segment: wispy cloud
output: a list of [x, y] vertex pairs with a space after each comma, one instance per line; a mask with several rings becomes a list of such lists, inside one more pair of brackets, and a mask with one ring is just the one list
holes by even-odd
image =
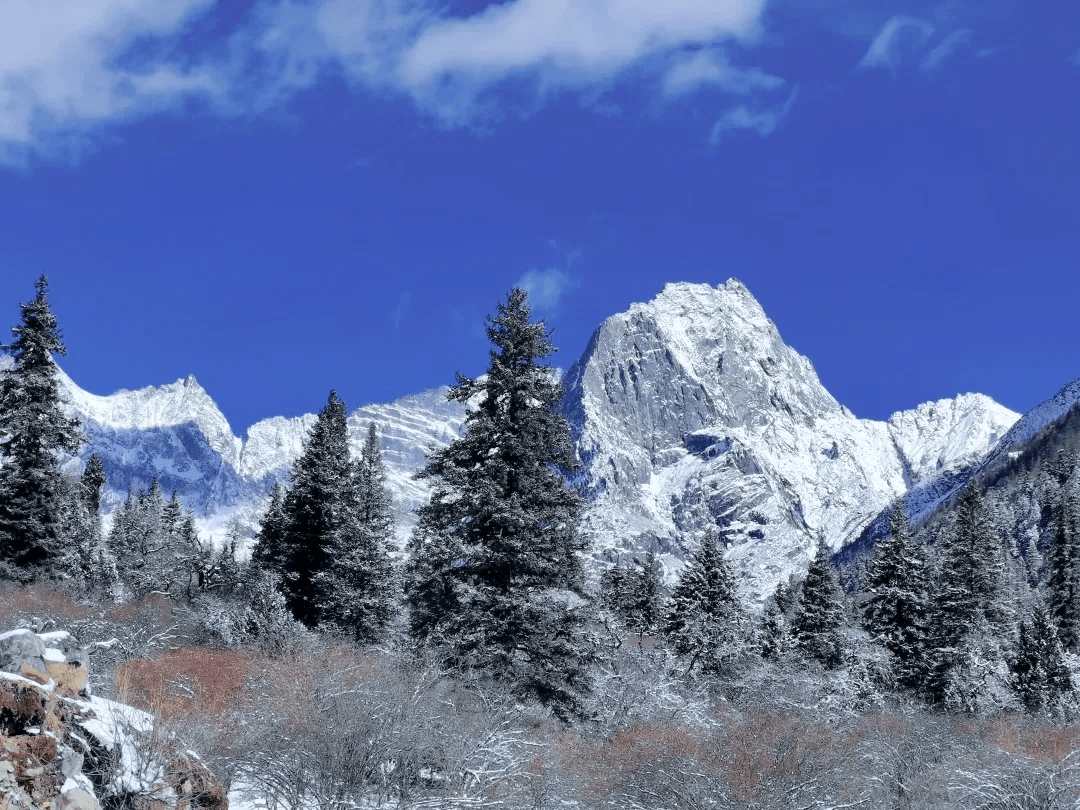
[[755, 90], [775, 90], [784, 86], [785, 79], [768, 74], [758, 68], [742, 69], [732, 66], [723, 52], [715, 48], [709, 48], [682, 55], [675, 59], [663, 79], [663, 93], [669, 97], [680, 97], [710, 86], [737, 94], [745, 94]]
[[[447, 126], [465, 125], [506, 101], [498, 89], [508, 84], [530, 87], [532, 109], [556, 92], [577, 92], [597, 110], [611, 106], [604, 96], [617, 81], [659, 78], [662, 93], [674, 98], [712, 85], [733, 92], [780, 87], [782, 80], [754, 67], [735, 68], [719, 49], [733, 43], [750, 46], [759, 38], [766, 0], [507, 0], [467, 15], [453, 15], [440, 0], [261, 0], [207, 47], [205, 36], [184, 38], [199, 23], [201, 31], [216, 30], [219, 2], [210, 0], [7, 0], [0, 4], [0, 158], [23, 154], [60, 141], [75, 143], [120, 122], [161, 111], [179, 109], [195, 97], [216, 113], [227, 115], [259, 113], [320, 82], [328, 73], [342, 75], [362, 92], [405, 96]], [[189, 50], [198, 41], [206, 51]]]
[[194, 18], [212, 5], [213, 0], [51, 0], [5, 0], [0, 6], [0, 159], [18, 163], [29, 152], [46, 148], [85, 147], [87, 131], [101, 123], [120, 121], [152, 111], [169, 108], [194, 95], [212, 96], [221, 92], [220, 79], [213, 72], [175, 58], [174, 43]]
[[969, 29], [960, 29], [950, 34], [931, 50], [922, 61], [920, 66], [923, 71], [932, 72], [938, 69], [954, 52], [959, 46], [971, 43], [972, 33]]
[[391, 312], [391, 319], [395, 330], [399, 328], [402, 320], [410, 305], [411, 301], [411, 292], [407, 291], [401, 293], [397, 304]]
[[545, 269], [529, 269], [519, 279], [514, 285], [528, 292], [530, 305], [535, 309], [544, 311], [548, 315], [557, 314], [562, 298], [569, 292], [580, 285], [580, 279], [567, 270], [553, 267]]
[[792, 108], [798, 96], [798, 87], [795, 87], [782, 106], [755, 111], [744, 104], [727, 111], [714, 125], [709, 136], [709, 144], [716, 145], [728, 133], [743, 130], [750, 130], [762, 137], [770, 135], [776, 130], [779, 124]]
[[909, 45], [922, 46], [934, 33], [934, 26], [925, 20], [903, 15], [895, 15], [888, 20], [873, 40], [867, 52], [859, 63], [858, 68], [863, 70], [877, 68], [896, 69], [902, 58], [902, 49]]

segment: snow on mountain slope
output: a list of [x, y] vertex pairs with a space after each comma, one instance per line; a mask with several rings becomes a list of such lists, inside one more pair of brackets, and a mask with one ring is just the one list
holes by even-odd
[[[596, 552], [607, 557], [652, 545], [661, 549], [670, 573], [707, 533], [722, 537], [748, 595], [761, 596], [790, 574], [804, 569], [820, 538], [835, 550], [852, 541], [897, 495], [910, 494], [929, 503], [982, 458], [1017, 421], [1017, 415], [983, 396], [968, 394], [897, 413], [885, 422], [858, 419], [823, 388], [809, 360], [784, 344], [776, 328], [744, 285], [734, 279], [721, 286], [671, 284], [653, 300], [608, 318], [597, 330], [584, 354], [565, 375], [567, 393], [561, 406], [571, 421], [583, 467], [577, 481], [591, 501], [585, 523]], [[84, 420], [88, 441], [81, 454], [101, 453], [109, 480], [108, 501], [115, 505], [131, 486], [146, 486], [156, 474], [167, 492], [175, 488], [201, 516], [201, 528], [222, 537], [228, 532], [251, 536], [273, 482], [285, 481], [315, 419], [314, 415], [261, 420], [239, 440], [209, 395], [191, 377], [168, 385], [102, 396], [90, 395], [63, 376], [69, 410]], [[429, 490], [412, 476], [430, 452], [446, 446], [463, 428], [465, 406], [447, 402], [445, 388], [355, 410], [349, 417], [351, 449], [358, 454], [370, 422], [377, 424], [403, 539]], [[1080, 382], [1011, 431], [1034, 431], [1080, 396]]]
[[[176, 490], [187, 505], [198, 512], [201, 530], [221, 538], [229, 531], [250, 535], [258, 522], [272, 483], [286, 480], [316, 418], [312, 413], [294, 418], [274, 417], [252, 425], [243, 441], [234, 435], [222, 412], [192, 376], [167, 385], [100, 396], [85, 392], [61, 371], [61, 384], [68, 411], [82, 420], [87, 441], [79, 454], [84, 460], [96, 452], [102, 457], [108, 479], [105, 503], [110, 509], [122, 501], [131, 487], [145, 488], [156, 475], [166, 493]], [[370, 422], [376, 423], [402, 535], [411, 527], [413, 510], [427, 498], [427, 485], [412, 478], [425, 461], [425, 453], [445, 447], [459, 432], [464, 419], [464, 406], [446, 401], [446, 387], [401, 398], [392, 403], [363, 406], [348, 417], [351, 450], [358, 456]]]
[[983, 394], [967, 394], [920, 405], [915, 409], [893, 414], [888, 423], [891, 435], [907, 471], [910, 486], [928, 481], [944, 471], [968, 465], [984, 456], [1018, 420], [1018, 415]]
[[804, 569], [820, 538], [835, 550], [854, 538], [880, 510], [918, 481], [980, 458], [1018, 416], [983, 397], [966, 396], [894, 415], [888, 423], [857, 419], [825, 390], [808, 360], [783, 343], [776, 328], [744, 285], [734, 279], [721, 286], [671, 284], [653, 301], [607, 319], [595, 333], [584, 355], [567, 373], [568, 392], [563, 407], [571, 421], [583, 467], [580, 484], [594, 501], [585, 524], [597, 548], [611, 555], [653, 544], [666, 552], [669, 570], [709, 532], [721, 536], [748, 595], [761, 596], [792, 572]]

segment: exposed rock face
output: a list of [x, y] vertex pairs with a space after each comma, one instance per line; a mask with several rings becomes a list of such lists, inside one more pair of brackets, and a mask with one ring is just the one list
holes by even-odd
[[793, 571], [804, 570], [820, 538], [835, 550], [852, 540], [883, 508], [914, 485], [979, 460], [1019, 417], [983, 396], [967, 395], [894, 415], [888, 423], [857, 419], [822, 387], [809, 360], [784, 344], [776, 328], [744, 285], [733, 279], [720, 287], [672, 283], [653, 301], [607, 319], [595, 333], [586, 352], [567, 374], [568, 393], [563, 406], [573, 425], [584, 469], [581, 484], [595, 501], [586, 522], [595, 546], [609, 554], [654, 545], [667, 552], [669, 569], [710, 531], [723, 538], [747, 595], [762, 596]]
[[227, 810], [227, 801], [219, 781], [190, 754], [166, 737], [155, 733], [152, 717], [137, 709], [90, 695], [87, 686], [87, 650], [66, 632], [36, 634], [29, 630], [15, 630], [0, 634], [0, 810], [100, 810], [103, 802], [135, 808], [168, 808], [172, 810]]

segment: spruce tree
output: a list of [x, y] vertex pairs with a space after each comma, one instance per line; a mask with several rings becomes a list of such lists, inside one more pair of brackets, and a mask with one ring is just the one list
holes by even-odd
[[1070, 652], [1080, 652], [1080, 532], [1077, 525], [1075, 500], [1072, 495], [1063, 493], [1055, 515], [1054, 543], [1051, 550], [1047, 588], [1050, 612], [1062, 646]]
[[332, 585], [325, 575], [332, 562], [334, 544], [339, 541], [349, 516], [346, 504], [352, 484], [352, 467], [348, 445], [346, 407], [335, 391], [331, 391], [327, 403], [319, 414], [306, 442], [303, 452], [293, 465], [291, 473], [291, 488], [285, 496], [282, 509], [285, 521], [284, 540], [282, 545], [283, 571], [282, 587], [286, 602], [296, 619], [312, 629], [323, 620]]
[[83, 439], [78, 421], [65, 416], [61, 408], [58, 372], [52, 356], [66, 354], [61, 332], [47, 300], [48, 282], [43, 274], [35, 284], [36, 296], [30, 303], [20, 305], [22, 322], [11, 330], [16, 340], [0, 347], [14, 358], [14, 366], [0, 377], [0, 562], [7, 565], [9, 575], [30, 579], [38, 572], [53, 567], [63, 555], [58, 522], [62, 486], [59, 461], [61, 454], [76, 452]]
[[721, 672], [740, 647], [742, 639], [742, 615], [730, 570], [713, 536], [704, 538], [698, 550], [692, 554], [674, 590], [663, 630], [674, 652], [687, 661], [686, 673], [698, 667], [705, 673], [713, 674]]
[[1017, 655], [1010, 664], [1014, 679], [1013, 687], [1017, 695], [1029, 711], [1036, 714], [1051, 712], [1074, 690], [1070, 671], [1064, 659], [1062, 648], [1053, 625], [1045, 609], [1038, 604], [1032, 612], [1031, 619], [1020, 624]]
[[891, 653], [894, 673], [899, 684], [914, 688], [924, 682], [928, 669], [928, 614], [927, 575], [922, 547], [914, 538], [902, 502], [895, 505], [891, 514], [889, 537], [876, 545], [866, 576], [866, 588], [869, 594], [863, 608], [863, 623], [867, 631]]
[[252, 562], [265, 571], [278, 579], [283, 576], [288, 560], [286, 544], [287, 521], [284, 509], [284, 503], [287, 489], [276, 481], [271, 490], [269, 503], [256, 536], [251, 558]]
[[395, 579], [390, 555], [394, 523], [391, 497], [386, 486], [386, 475], [376, 428], [372, 422], [369, 427], [359, 460], [354, 465], [351, 484], [343, 490], [341, 506], [342, 518], [332, 537], [331, 558], [329, 568], [318, 576], [327, 595], [323, 620], [359, 640], [370, 644], [379, 639], [393, 615]]
[[837, 574], [833, 567], [824, 541], [819, 541], [816, 554], [806, 574], [792, 629], [796, 647], [805, 656], [816, 660], [827, 668], [835, 668], [841, 664], [843, 647], [840, 631], [844, 623], [844, 611]]
[[419, 509], [418, 522], [410, 542], [412, 557], [407, 570], [406, 591], [412, 637], [436, 649], [446, 665], [461, 671], [501, 679], [523, 695], [536, 697], [564, 716], [579, 712], [588, 686], [591, 649], [584, 629], [589, 603], [585, 594], [581, 558], [586, 543], [577, 529], [584, 502], [560, 474], [574, 463], [569, 424], [555, 409], [563, 388], [544, 361], [555, 351], [544, 322], [531, 322], [526, 292], [515, 288], [487, 319], [486, 332], [492, 346], [487, 374], [474, 380], [459, 374], [449, 399], [475, 405], [466, 416], [464, 436], [431, 457], [419, 476], [434, 484], [430, 501]]
[[643, 561], [634, 578], [634, 583], [631, 619], [631, 629], [637, 632], [640, 641], [643, 635], [657, 629], [662, 619], [662, 570], [657, 554], [651, 547], [647, 552]]
[[937, 701], [945, 700], [953, 670], [962, 664], [965, 653], [965, 638], [973, 627], [999, 625], [1002, 607], [998, 604], [1001, 548], [988, 534], [983, 510], [982, 497], [976, 483], [971, 481], [962, 491], [955, 507], [953, 529], [939, 540], [939, 568], [931, 593], [930, 620], [931, 631], [928, 637], [928, 655], [930, 671], [927, 682], [930, 697]]

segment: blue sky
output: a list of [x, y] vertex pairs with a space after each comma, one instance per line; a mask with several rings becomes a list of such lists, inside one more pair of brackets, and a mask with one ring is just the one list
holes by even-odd
[[81, 386], [96, 393], [163, 383], [193, 373], [240, 432], [260, 417], [316, 411], [334, 386], [352, 407], [452, 382], [455, 370], [479, 374], [487, 363], [482, 318], [513, 284], [531, 285], [538, 311], [554, 328], [560, 366], [572, 363], [601, 319], [654, 295], [669, 281], [720, 282], [739, 276], [757, 296], [787, 342], [812, 359], [825, 385], [858, 415], [879, 418], [927, 400], [978, 390], [1021, 412], [1080, 375], [1076, 336], [1080, 240], [1080, 12], [1069, 3], [824, 0], [451, 0], [229, 0], [7, 0], [0, 8], [0, 323], [14, 323], [38, 273], [46, 272], [71, 353], [63, 364]]

